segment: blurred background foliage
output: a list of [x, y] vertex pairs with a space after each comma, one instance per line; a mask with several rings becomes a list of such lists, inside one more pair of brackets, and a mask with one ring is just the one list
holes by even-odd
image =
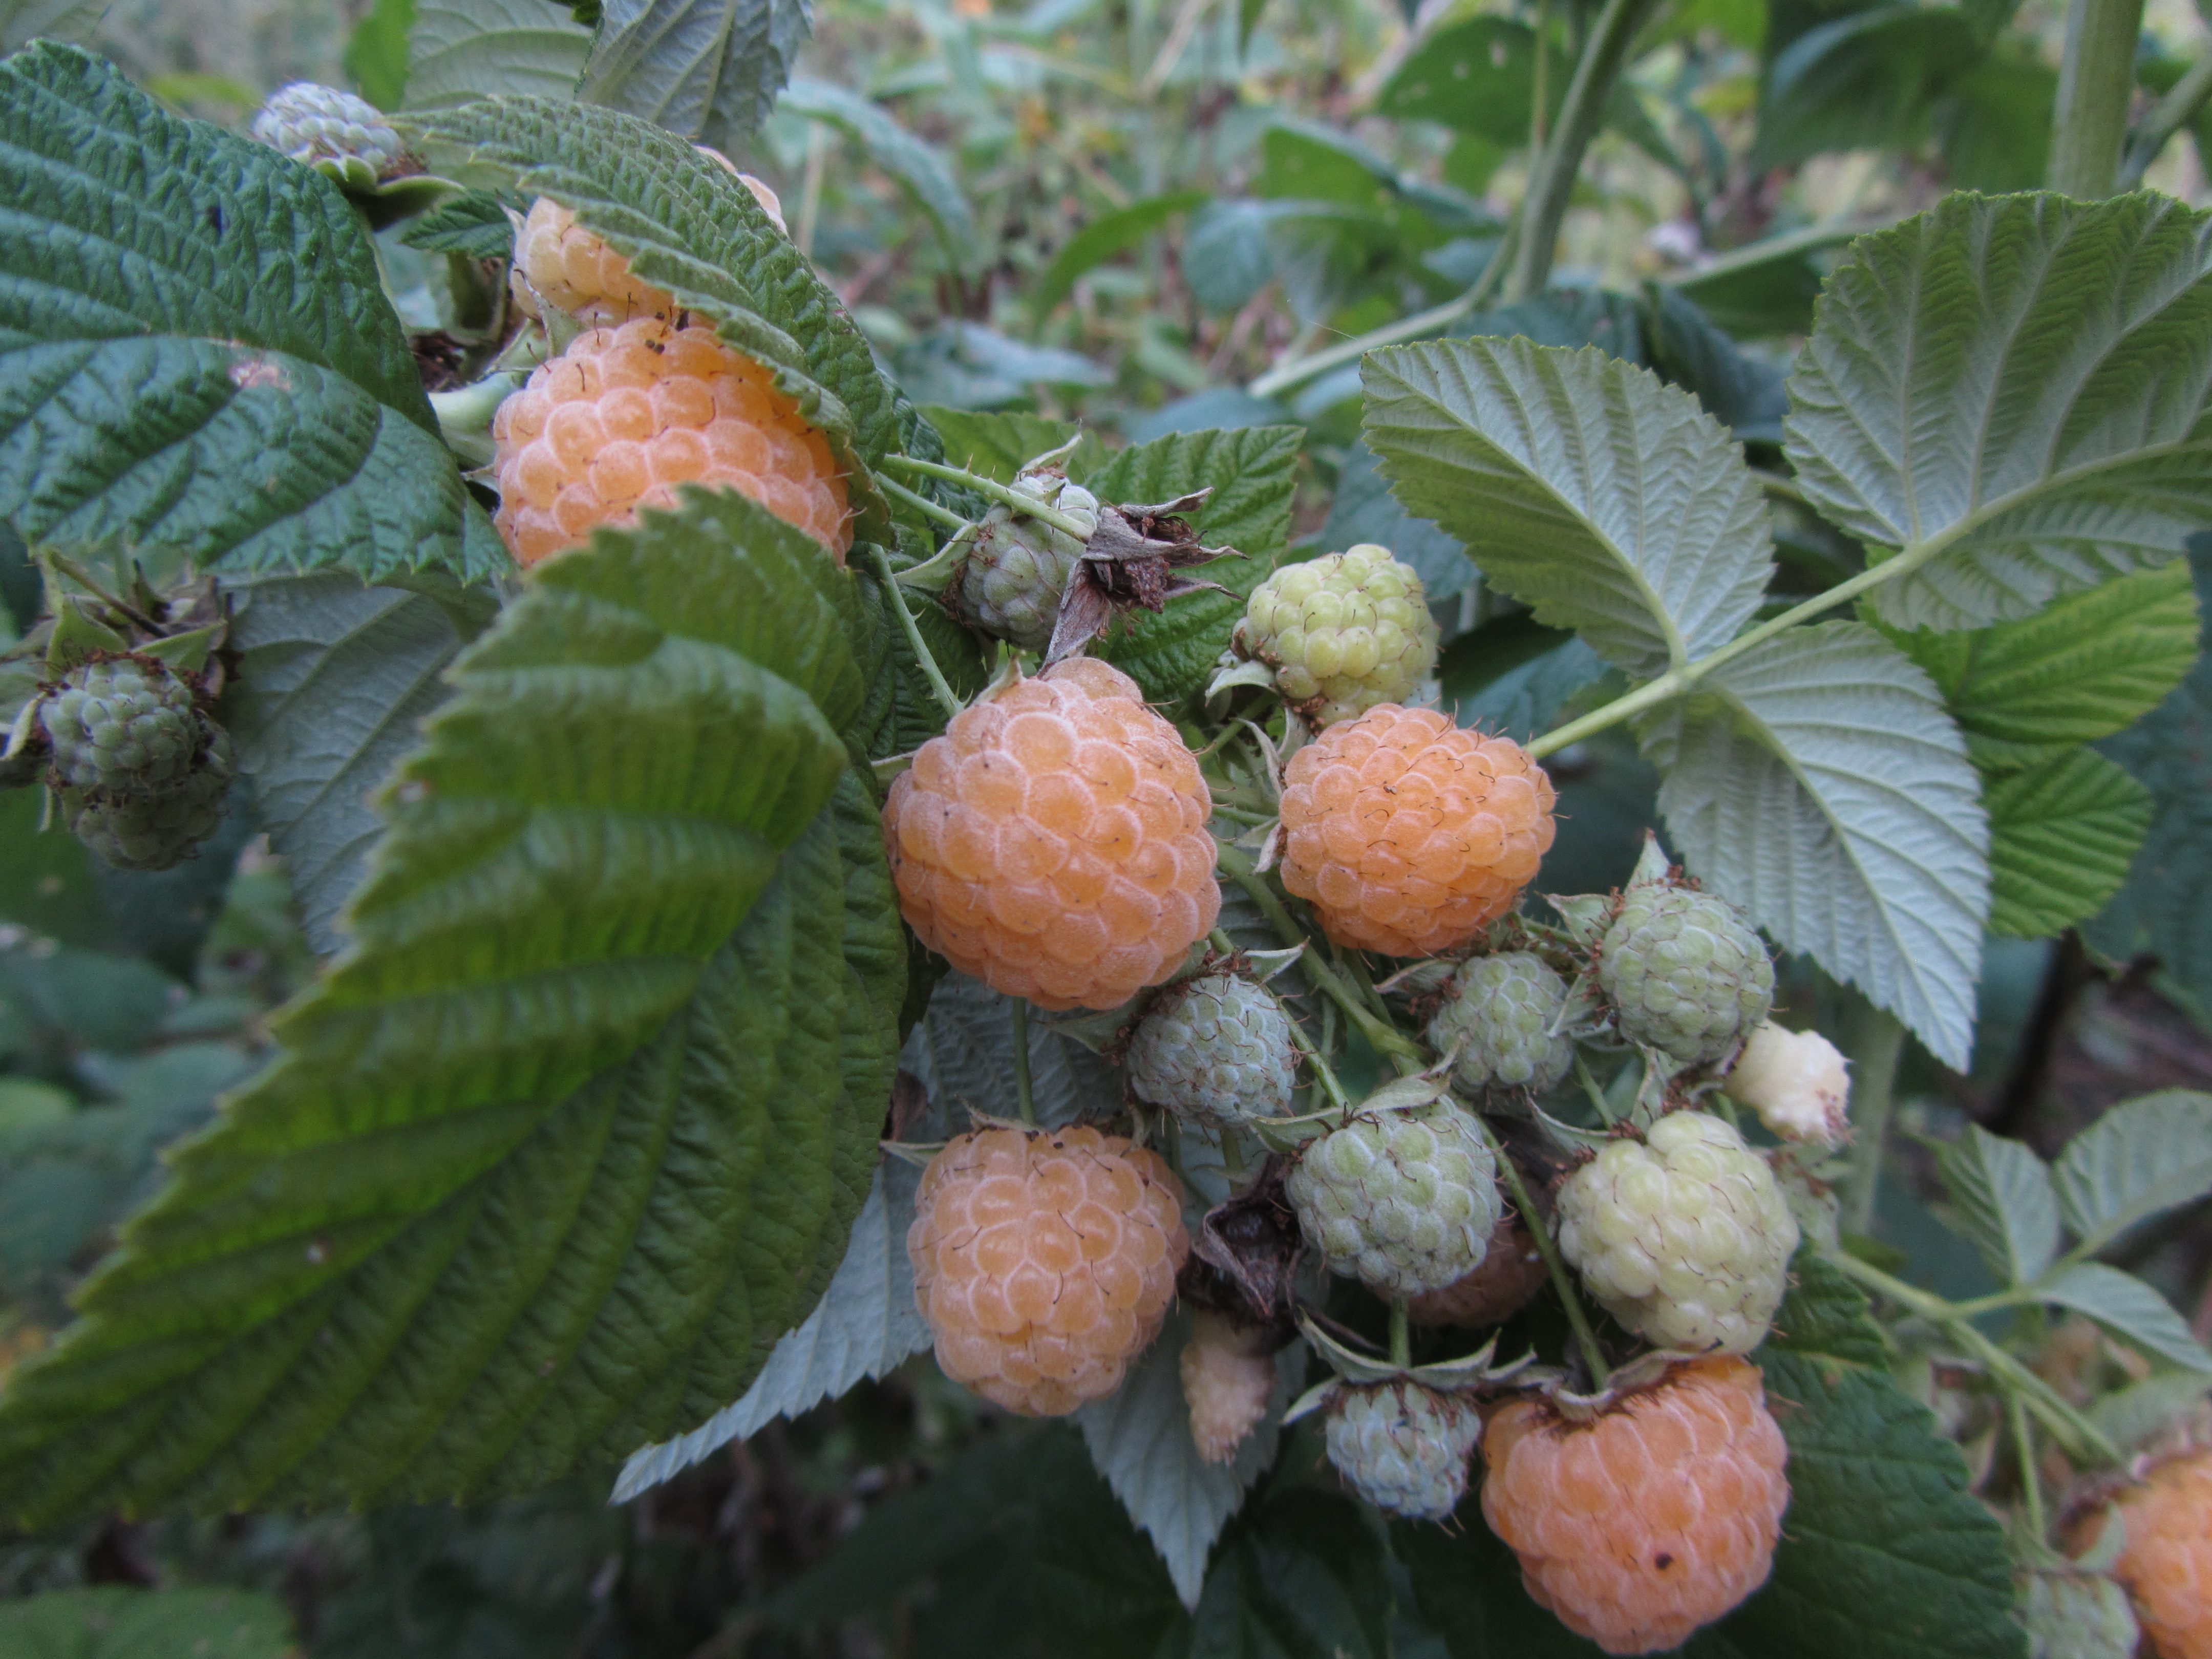
[[[1575, 187], [1547, 286], [1507, 306], [1484, 280], [1596, 8], [1585, 0], [823, 0], [791, 90], [738, 160], [778, 187], [794, 238], [844, 295], [890, 371], [919, 404], [1079, 419], [1113, 443], [1186, 428], [1291, 422], [1306, 431], [1293, 557], [1381, 539], [1423, 570], [1446, 635], [1441, 692], [1461, 715], [1527, 733], [1613, 691], [1588, 651], [1490, 593], [1457, 544], [1398, 510], [1358, 441], [1357, 371], [1330, 349], [1440, 307], [1448, 329], [1601, 347], [1691, 388], [1770, 467], [1778, 460], [1783, 377], [1830, 258], [1856, 231], [1918, 210], [1949, 190], [2032, 187], [2044, 174], [2064, 16], [2057, 1], [1677, 0], [1647, 27]], [[1304, 1427], [1222, 1543], [1217, 1577], [1334, 1587], [1280, 1628], [1246, 1628], [1265, 1596], [1203, 1602], [1193, 1622], [1066, 1426], [1015, 1425], [982, 1413], [923, 1358], [614, 1510], [599, 1477], [488, 1509], [105, 1524], [0, 1543], [0, 1652], [33, 1652], [32, 1594], [52, 1632], [118, 1627], [104, 1586], [198, 1587], [151, 1642], [100, 1652], [440, 1656], [1253, 1652], [1443, 1654], [1384, 1540], [1340, 1497]], [[264, 1020], [314, 969], [281, 871], [242, 808], [197, 861], [158, 877], [98, 870], [73, 838], [40, 832], [40, 791], [0, 793], [0, 1367], [41, 1346], [66, 1316], [65, 1296], [159, 1174], [158, 1155], [269, 1052]], [[2203, 763], [2212, 685], [2202, 664], [2172, 702], [2112, 750], [2139, 774], [2194, 744], [2195, 778], [2161, 787], [2160, 825], [2112, 910], [2077, 935], [1990, 941], [1973, 1066], [1960, 1076], [1914, 1055], [1902, 1077], [1905, 1128], [1941, 1139], [1970, 1120], [2051, 1150], [2112, 1101], [2166, 1085], [2212, 1086], [2212, 951], [2152, 953], [2144, 883], [2212, 938], [2212, 792]], [[179, 111], [240, 127], [268, 92], [296, 77], [352, 87], [386, 107], [453, 88], [453, 64], [423, 60], [416, 0], [0, 1], [0, 45], [46, 33], [87, 39]], [[2144, 19], [2130, 177], [2204, 203], [2208, 29], [2185, 0], [2151, 0]], [[1654, 810], [1652, 771], [1617, 733], [1559, 755], [1563, 830], [1541, 885], [1586, 892], [1621, 880]], [[1945, 1294], [1973, 1294], [1985, 1270], [1919, 1195], [1938, 1190], [1908, 1133], [1877, 1226]], [[2212, 1237], [2201, 1213], [2180, 1215], [2133, 1244], [2142, 1270], [2212, 1335]], [[391, 231], [379, 241], [404, 319], [463, 335], [483, 292]], [[1826, 586], [1862, 557], [1784, 502], [1782, 591]], [[40, 594], [21, 548], [0, 531], [0, 644], [35, 621]], [[1789, 1018], [1838, 1030], [1861, 1012], [1808, 969], [1785, 969]], [[475, 28], [495, 13], [569, 29], [550, 0], [436, 0]]]

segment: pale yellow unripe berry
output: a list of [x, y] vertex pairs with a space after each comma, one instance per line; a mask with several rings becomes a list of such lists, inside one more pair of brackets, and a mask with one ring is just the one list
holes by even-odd
[[1231, 1462], [1242, 1442], [1264, 1417], [1275, 1382], [1275, 1362], [1266, 1351], [1267, 1333], [1240, 1325], [1211, 1310], [1198, 1309], [1193, 1312], [1193, 1335], [1180, 1357], [1181, 1383], [1189, 1411], [1193, 1439], [1202, 1460], [1217, 1463]]
[[1754, 1030], [1723, 1086], [1729, 1097], [1753, 1109], [1767, 1128], [1781, 1139], [1833, 1147], [1848, 1134], [1849, 1077], [1846, 1060], [1826, 1038], [1814, 1031], [1792, 1032], [1769, 1021]]

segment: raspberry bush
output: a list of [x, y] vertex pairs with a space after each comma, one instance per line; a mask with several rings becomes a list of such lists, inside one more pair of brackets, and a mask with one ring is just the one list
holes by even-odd
[[[2138, 181], [2211, 84], [2079, 0], [2045, 192], [2002, 172], [1987, 99], [2048, 72], [2015, 23], [1849, 12], [1807, 33], [1617, 2], [1572, 18], [1279, 4], [1023, 24], [959, 6], [877, 62], [880, 19], [824, 6], [836, 62], [891, 103], [792, 71], [806, 9], [551, 8], [530, 27], [375, 6], [346, 60], [362, 93], [296, 79], [229, 126], [179, 112], [223, 92], [40, 40], [0, 69], [0, 1651], [138, 1629], [307, 1652], [405, 1651], [440, 1596], [532, 1596], [482, 1563], [542, 1559], [568, 1613], [514, 1613], [501, 1650], [684, 1653], [826, 1642], [922, 1652], [1702, 1652], [1888, 1659], [2207, 1651], [2204, 1231], [2212, 1124], [2200, 1039], [2207, 803], [2197, 584], [2212, 585], [2212, 220]], [[1933, 204], [1847, 235], [1796, 168], [1864, 116], [1828, 33], [1950, 68], [1896, 128], [1948, 136], [1861, 202]], [[1551, 286], [1587, 145], [1608, 125], [1692, 204], [1636, 255], [1639, 294]], [[970, 118], [1036, 74], [1137, 112], [1068, 149], [1044, 98]], [[1237, 103], [1265, 81], [1286, 110], [1322, 84], [1364, 140]], [[356, 1597], [295, 1627], [272, 1583]], [[1801, 228], [1707, 258], [1706, 240], [1769, 219]], [[713, 1564], [658, 1577], [696, 1516]]]

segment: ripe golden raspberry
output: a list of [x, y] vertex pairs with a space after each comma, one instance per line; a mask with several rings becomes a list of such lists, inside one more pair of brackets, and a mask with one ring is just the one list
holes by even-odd
[[927, 945], [993, 988], [1051, 1009], [1113, 1007], [1174, 973], [1219, 915], [1208, 788], [1173, 726], [1145, 707], [1137, 684], [1115, 668], [1078, 657], [988, 693], [917, 752], [913, 766], [895, 781], [884, 812], [886, 843], [905, 918]]
[[1118, 1388], [1128, 1364], [1158, 1334], [1188, 1249], [1180, 1183], [1157, 1154], [1081, 1126], [1048, 1133], [997, 1127], [952, 1139], [924, 1173], [907, 1242], [921, 1310], [933, 1331], [937, 1359], [944, 1372], [1006, 1409], [1028, 1416], [1062, 1415]]
[[806, 423], [793, 400], [775, 388], [768, 368], [723, 344], [711, 328], [643, 319], [580, 334], [561, 356], [536, 368], [525, 388], [501, 404], [494, 419], [495, 471], [502, 503], [494, 520], [519, 562], [526, 566], [585, 540], [598, 525], [632, 525], [640, 507], [674, 507], [681, 483], [735, 489], [821, 542], [841, 564], [852, 539], [846, 487], [824, 436]]
[[[2111, 1574], [2129, 1589], [2154, 1659], [2212, 1659], [2212, 1451], [2196, 1451], [2155, 1466], [2144, 1484], [2124, 1492], [2118, 1498], [2125, 1532], [2124, 1547]], [[2093, 1516], [2075, 1543], [2078, 1550], [2092, 1547], [2104, 1523], [2103, 1513]]]
[[1455, 727], [1441, 713], [1382, 703], [1355, 720], [1333, 725], [1291, 758], [1280, 805], [1285, 837], [1281, 876], [1289, 890], [1314, 902], [1328, 936], [1340, 944], [1397, 956], [1426, 955], [1467, 943], [1486, 923], [1510, 908], [1553, 843], [1554, 792], [1547, 774], [1513, 741]]
[[1180, 1357], [1179, 1368], [1194, 1443], [1203, 1461], [1219, 1463], [1231, 1461], [1243, 1439], [1264, 1416], [1275, 1384], [1275, 1363], [1267, 1350], [1267, 1334], [1260, 1328], [1241, 1325], [1216, 1312], [1201, 1309], [1193, 1313], [1193, 1334]]
[[1528, 1593], [1574, 1631], [1615, 1654], [1649, 1653], [1677, 1647], [1692, 1631], [1732, 1610], [1766, 1580], [1789, 1496], [1784, 1438], [1765, 1406], [1761, 1373], [1747, 1362], [1729, 1356], [1678, 1364], [1657, 1387], [1628, 1395], [1593, 1420], [1570, 1422], [1547, 1401], [1524, 1397], [1507, 1404], [1490, 1420], [1482, 1445], [1489, 1472], [1481, 1496], [1491, 1528], [1517, 1553]]
[[573, 213], [549, 198], [538, 198], [532, 204], [516, 238], [509, 285], [516, 305], [527, 316], [538, 317], [546, 305], [592, 325], [614, 325], [640, 316], [672, 317], [678, 307], [672, 296], [635, 278], [627, 260], [598, 236], [579, 225]]

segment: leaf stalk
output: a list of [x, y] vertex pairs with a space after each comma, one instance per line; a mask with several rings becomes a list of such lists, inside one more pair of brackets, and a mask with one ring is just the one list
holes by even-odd
[[921, 635], [918, 623], [907, 605], [905, 596], [890, 566], [887, 552], [878, 545], [872, 548], [875, 563], [884, 584], [887, 596], [899, 619], [915, 657], [948, 719], [959, 715], [963, 706], [945, 679]]
[[1087, 544], [1092, 532], [1074, 518], [996, 481], [956, 467], [895, 454], [885, 457], [884, 465], [960, 484], [1007, 507], [1019, 515], [1035, 519]]

